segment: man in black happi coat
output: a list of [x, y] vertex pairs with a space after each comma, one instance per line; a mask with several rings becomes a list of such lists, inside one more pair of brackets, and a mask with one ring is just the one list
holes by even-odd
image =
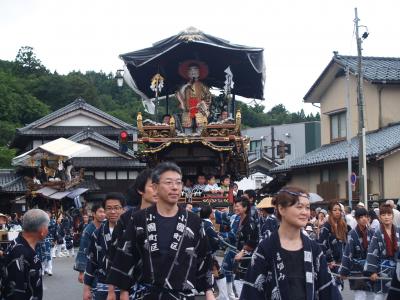
[[133, 214], [125, 233], [124, 238], [125, 242], [122, 248], [118, 249], [108, 276], [108, 283], [121, 288], [121, 300], [128, 300], [128, 292], [133, 284], [137, 283], [144, 287], [143, 295], [135, 295], [141, 299], [148, 300], [157, 299], [162, 300], [183, 299], [192, 300], [197, 292], [205, 291], [207, 300], [215, 300], [212, 290], [211, 255], [201, 220], [198, 216], [177, 205], [182, 191], [182, 177], [180, 168], [173, 163], [166, 162], [159, 165], [153, 170], [152, 177], [153, 187], [158, 196], [158, 201], [155, 205]]
[[41, 300], [43, 295], [42, 278], [42, 266], [39, 257], [35, 251], [36, 244], [47, 236], [48, 231], [49, 217], [47, 213], [39, 209], [31, 209], [24, 215], [22, 227], [23, 231], [11, 244], [7, 250], [5, 261], [5, 281], [2, 287], [4, 300]]

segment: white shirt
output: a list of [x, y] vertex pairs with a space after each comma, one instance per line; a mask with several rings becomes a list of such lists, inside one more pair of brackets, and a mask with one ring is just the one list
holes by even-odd
[[353, 230], [357, 225], [357, 223], [353, 216], [350, 214], [346, 214], [345, 218], [347, 225], [349, 225]]

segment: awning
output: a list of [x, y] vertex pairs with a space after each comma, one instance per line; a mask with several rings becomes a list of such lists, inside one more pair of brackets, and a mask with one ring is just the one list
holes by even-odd
[[55, 189], [49, 187], [46, 187], [39, 189], [36, 193], [48, 198], [58, 200], [60, 200], [66, 197], [73, 199], [78, 196], [84, 193], [89, 190], [86, 188], [82, 188], [72, 189], [65, 191], [59, 191]]
[[89, 190], [90, 189], [84, 188], [78, 188], [76, 189], [67, 195], [67, 197], [73, 199], [78, 196], [79, 196]]
[[66, 160], [83, 153], [91, 150], [90, 146], [77, 143], [65, 138], [60, 138], [47, 143], [46, 143], [16, 157], [12, 161], [12, 165], [17, 166], [29, 166], [33, 167], [37, 165], [38, 161], [42, 159], [50, 159], [53, 155], [54, 159], [61, 159]]
[[72, 192], [70, 191], [66, 191], [62, 192], [59, 192], [55, 193], [50, 196], [51, 199], [60, 200], [64, 198], [70, 194]]
[[57, 190], [49, 187], [44, 187], [36, 191], [37, 194], [40, 194], [46, 197], [50, 197], [49, 196], [58, 192]]

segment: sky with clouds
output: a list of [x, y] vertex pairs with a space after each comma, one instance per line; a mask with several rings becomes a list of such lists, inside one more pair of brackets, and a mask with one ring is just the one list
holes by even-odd
[[268, 109], [277, 104], [282, 103], [291, 111], [297, 111], [302, 108], [307, 112], [317, 112], [316, 108], [302, 102], [303, 97], [332, 58], [332, 51], [336, 50], [343, 54], [356, 55], [356, 46], [354, 34], [354, 7], [358, 7], [361, 24], [368, 26], [370, 35], [364, 43], [363, 54], [367, 56], [400, 56], [400, 30], [398, 14], [400, 10], [400, 2], [385, 0], [378, 1], [344, 0], [329, 1], [319, 0], [290, 1], [250, 0], [244, 1], [226, 0], [179, 1], [97, 0], [0, 0], [0, 59], [13, 61], [19, 48], [26, 45], [34, 47], [36, 54], [50, 70], [65, 74], [73, 70], [114, 72], [122, 66], [122, 61], [118, 59], [119, 54], [151, 46], [152, 43], [177, 33], [188, 27], [193, 26], [205, 32], [228, 40], [234, 43], [252, 46], [263, 47], [267, 74], [264, 105]]

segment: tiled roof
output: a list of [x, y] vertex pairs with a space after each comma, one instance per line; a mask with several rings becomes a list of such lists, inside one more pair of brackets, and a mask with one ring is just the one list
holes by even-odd
[[81, 109], [97, 115], [112, 122], [112, 123], [117, 124], [123, 128], [128, 129], [133, 129], [133, 126], [117, 118], [112, 116], [93, 106], [89, 104], [82, 98], [79, 98], [74, 101], [68, 105], [53, 112], [48, 115], [41, 118], [41, 119], [37, 120], [22, 128], [19, 128], [17, 131], [24, 132], [32, 128], [35, 128], [47, 123], [54, 119], [76, 110]]
[[[347, 158], [347, 140], [333, 144], [325, 145], [313, 151], [308, 153], [301, 157], [286, 162], [282, 165], [271, 170], [271, 173], [281, 173], [295, 169], [313, 167], [313, 166], [329, 164], [345, 161]], [[376, 131], [372, 132], [366, 134], [366, 154], [368, 159], [378, 159], [382, 156], [400, 148], [400, 122]], [[352, 158], [358, 158], [358, 138], [356, 137], [351, 140]]]
[[[373, 82], [394, 81], [400, 81], [400, 58], [386, 57], [363, 57], [362, 60], [363, 72], [364, 78], [368, 80]], [[333, 58], [333, 60], [345, 68], [348, 65], [352, 74], [357, 73], [357, 64], [358, 66], [357, 56], [347, 56], [336, 54]]]
[[81, 168], [94, 168], [92, 167], [99, 168], [114, 169], [119, 168], [132, 169], [145, 168], [146, 164], [142, 163], [135, 159], [126, 159], [122, 157], [76, 157], [71, 159], [74, 167]]
[[84, 180], [81, 182], [76, 186], [73, 188], [86, 188], [90, 190], [88, 191], [97, 191], [101, 190], [101, 189], [97, 183], [95, 177], [93, 176], [84, 176]]
[[[28, 128], [19, 134], [26, 136], [45, 136], [54, 137], [52, 136], [61, 137], [68, 137], [73, 135], [79, 132], [89, 128], [98, 133], [105, 136], [119, 136], [122, 129], [118, 128], [114, 128], [110, 126], [94, 126], [90, 127], [86, 126], [51, 126], [44, 128]], [[129, 135], [133, 135], [135, 129], [129, 128], [127, 131]]]
[[23, 193], [27, 191], [27, 189], [24, 178], [23, 177], [15, 173], [15, 171], [11, 170], [0, 170], [0, 192], [11, 193]]
[[[77, 133], [68, 139], [77, 142], [81, 142], [89, 139], [98, 142], [111, 148], [119, 152], [119, 145], [117, 142], [113, 141], [89, 128]], [[133, 158], [135, 157], [134, 151], [131, 150], [131, 149], [127, 149], [129, 150], [123, 155], [127, 155]]]

